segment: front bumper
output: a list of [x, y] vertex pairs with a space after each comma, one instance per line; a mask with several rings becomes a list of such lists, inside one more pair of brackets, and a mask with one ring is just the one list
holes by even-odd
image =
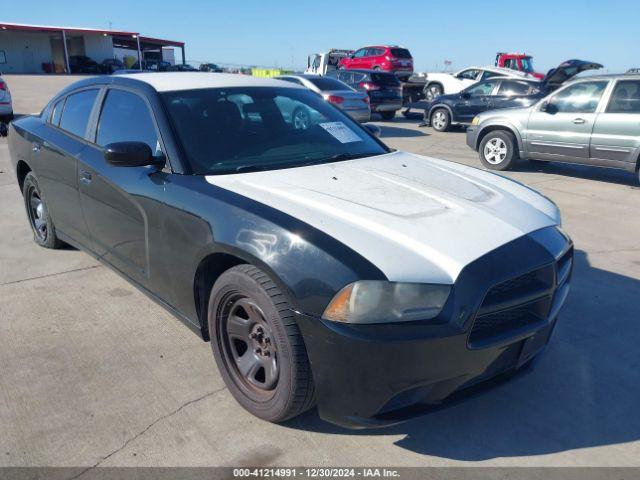
[[475, 151], [477, 151], [477, 138], [479, 130], [477, 126], [478, 125], [472, 125], [466, 128], [466, 142], [469, 147]]
[[[571, 258], [572, 250], [570, 239], [563, 242], [549, 232], [523, 237], [490, 253], [466, 267], [460, 275], [437, 324], [425, 323], [352, 325], [336, 323], [297, 313], [297, 320], [305, 339], [315, 382], [320, 417], [328, 421], [349, 428], [363, 428], [390, 425], [422, 414], [454, 393], [505, 372], [518, 369], [542, 350], [547, 343], [555, 326], [558, 313], [568, 294], [572, 262], [567, 263], [561, 282], [555, 282], [546, 293], [547, 303], [544, 315], [533, 323], [518, 325], [508, 331], [501, 330], [495, 335], [476, 336], [474, 323], [481, 317], [486, 325], [486, 315], [485, 295], [493, 291], [492, 287], [514, 280], [514, 276], [537, 269], [553, 271], [553, 278], [559, 278], [559, 259]], [[538, 242], [546, 235], [553, 252]]]

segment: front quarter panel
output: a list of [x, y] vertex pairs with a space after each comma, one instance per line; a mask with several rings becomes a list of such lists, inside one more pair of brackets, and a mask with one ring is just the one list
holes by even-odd
[[164, 221], [166, 255], [169, 260], [167, 272], [171, 272], [175, 295], [176, 307], [195, 323], [199, 322], [195, 304], [193, 287], [197, 269], [202, 260], [213, 254], [229, 254], [265, 270], [290, 297], [296, 310], [314, 316], [320, 316], [333, 296], [347, 284], [360, 279], [387, 279], [381, 271], [354, 251], [322, 232], [288, 215], [243, 196], [210, 184], [201, 176], [173, 175], [166, 189], [168, 211]]

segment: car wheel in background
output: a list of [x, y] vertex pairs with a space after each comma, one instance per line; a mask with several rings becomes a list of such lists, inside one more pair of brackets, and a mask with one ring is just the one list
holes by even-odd
[[227, 387], [236, 400], [253, 415], [271, 422], [280, 422], [296, 416], [312, 407], [315, 402], [315, 393], [311, 370], [302, 336], [292, 315], [290, 303], [286, 296], [263, 271], [251, 265], [244, 264], [233, 267], [221, 275], [215, 283], [210, 294], [208, 312], [208, 323], [214, 357]]
[[505, 170], [511, 167], [518, 155], [516, 148], [516, 142], [514, 136], [509, 132], [502, 130], [497, 130], [487, 134], [480, 143], [479, 152], [480, 159], [485, 167], [494, 170]]
[[32, 172], [29, 172], [24, 179], [23, 188], [23, 195], [28, 218], [31, 227], [34, 235], [34, 241], [41, 246], [54, 249], [59, 248], [63, 245], [63, 242], [57, 238], [54, 226], [41, 191], [40, 191], [36, 177]]
[[306, 108], [300, 107], [295, 109], [292, 115], [292, 124], [296, 130], [307, 130], [310, 125], [310, 116], [309, 112]]
[[374, 66], [373, 69], [375, 71], [380, 71], [381, 69], [382, 68], [378, 66]]
[[383, 120], [389, 121], [394, 119], [396, 115], [396, 111], [382, 111], [384, 112], [380, 112], [380, 114]]
[[434, 100], [438, 96], [443, 94], [443, 89], [441, 85], [437, 84], [430, 84], [425, 87], [424, 91], [425, 99], [430, 102]]
[[431, 125], [433, 129], [440, 132], [444, 132], [448, 130], [450, 126], [451, 122], [450, 114], [447, 109], [443, 108], [438, 108], [432, 113], [431, 118]]

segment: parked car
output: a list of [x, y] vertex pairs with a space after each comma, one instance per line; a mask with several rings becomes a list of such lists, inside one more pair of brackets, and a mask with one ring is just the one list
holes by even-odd
[[100, 67], [96, 61], [87, 56], [81, 55], [75, 55], [69, 57], [69, 67], [72, 73], [79, 73], [96, 74], [100, 73]]
[[378, 113], [386, 120], [391, 120], [395, 117], [396, 113], [402, 106], [402, 89], [401, 84], [397, 77], [392, 73], [370, 70], [352, 70], [338, 70], [327, 73], [327, 77], [335, 78], [357, 90], [369, 94], [370, 108], [372, 113]]
[[433, 101], [438, 95], [458, 93], [464, 89], [480, 81], [493, 77], [504, 76], [514, 78], [533, 78], [527, 73], [506, 68], [494, 67], [469, 67], [457, 72], [449, 73], [426, 73], [422, 75], [425, 82], [424, 87], [424, 96], [427, 101]]
[[216, 64], [210, 63], [204, 63], [200, 64], [199, 69], [200, 71], [209, 72], [214, 72], [219, 73], [223, 72], [223, 69]]
[[124, 64], [120, 59], [109, 58], [102, 61], [100, 65], [100, 69], [101, 73], [109, 74], [113, 74], [115, 71], [124, 69], [126, 68]]
[[177, 64], [170, 66], [167, 71], [182, 71], [180, 72], [186, 71], [191, 72], [195, 72], [199, 71], [199, 70], [188, 64]]
[[410, 76], [413, 72], [413, 59], [408, 49], [397, 46], [368, 46], [357, 50], [353, 53], [340, 59], [338, 64], [338, 68], [347, 69], [352, 69], [381, 70], [394, 73], [404, 80]]
[[[303, 86], [321, 95], [325, 100], [339, 108], [356, 120], [360, 122], [369, 122], [371, 113], [369, 102], [369, 97], [367, 93], [357, 91], [348, 85], [334, 78], [327, 77], [316, 75], [284, 75], [276, 78]], [[300, 110], [300, 114], [306, 115], [305, 110]]]
[[[27, 116], [11, 123], [8, 149], [36, 244], [53, 249], [65, 242], [85, 250], [113, 268], [211, 343], [214, 357], [230, 393], [252, 414], [269, 421], [285, 421], [317, 404], [321, 418], [347, 427], [387, 425], [418, 414], [455, 392], [526, 364], [547, 344], [569, 289], [572, 266], [572, 242], [560, 228], [560, 211], [549, 199], [511, 180], [460, 164], [391, 150], [365, 128], [309, 90], [284, 81], [227, 74], [153, 73], [124, 76], [104, 76], [77, 82], [56, 95], [39, 115]], [[319, 119], [303, 131], [283, 119], [282, 101], [299, 102]]]
[[[170, 62], [152, 59], [142, 60], [142, 71], [151, 71], [158, 72], [171, 71], [172, 65]], [[131, 70], [136, 70], [140, 71], [140, 63], [137, 61], [131, 66]]]
[[487, 110], [516, 107], [527, 107], [537, 102], [568, 80], [580, 73], [589, 70], [602, 68], [602, 64], [580, 60], [568, 60], [551, 70], [542, 81], [531, 79], [519, 79], [508, 77], [492, 77], [468, 87], [459, 93], [439, 96], [427, 105], [424, 112], [424, 125], [433, 127], [436, 131], [446, 131], [452, 125], [469, 125], [476, 115]]
[[5, 122], [7, 123], [13, 119], [13, 112], [12, 99], [10, 91], [7, 83], [0, 77], [0, 123]]
[[530, 107], [495, 110], [479, 114], [467, 130], [467, 144], [479, 153], [480, 159], [485, 167], [497, 170], [509, 169], [517, 159], [556, 161], [622, 169], [638, 173], [640, 153], [640, 80], [636, 74], [620, 75], [594, 76], [575, 79]]
[[308, 55], [308, 63], [304, 74], [326, 75], [328, 71], [337, 70], [341, 59], [345, 58], [354, 53], [354, 50], [342, 49], [330, 49], [329, 51], [321, 53], [316, 53]]

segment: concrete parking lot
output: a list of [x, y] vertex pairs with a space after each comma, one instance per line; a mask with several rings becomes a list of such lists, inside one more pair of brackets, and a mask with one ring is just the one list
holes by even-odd
[[[232, 399], [214, 365], [210, 347], [178, 321], [107, 268], [84, 253], [73, 249], [55, 251], [38, 248], [33, 242], [10, 162], [5, 138], [0, 141], [0, 466], [73, 466], [336, 465], [441, 466], [449, 465], [540, 466], [640, 466], [640, 245], [640, 191], [632, 174], [576, 166], [523, 164], [507, 175], [542, 192], [560, 205], [566, 230], [575, 240], [576, 254], [573, 288], [551, 344], [535, 368], [499, 385], [400, 426], [375, 431], [347, 431], [322, 422], [314, 410], [284, 425], [271, 425], [248, 414]], [[438, 133], [399, 117], [393, 122], [381, 122], [384, 141], [396, 148], [479, 167], [477, 155], [466, 147], [463, 132]], [[4, 76], [13, 94], [15, 112], [21, 114], [38, 111], [55, 92], [74, 77]]]

